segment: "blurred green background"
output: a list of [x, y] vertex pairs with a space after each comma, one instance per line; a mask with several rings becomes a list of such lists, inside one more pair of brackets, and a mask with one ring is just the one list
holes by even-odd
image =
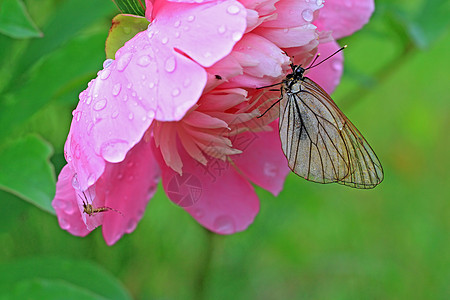
[[[105, 57], [104, 44], [112, 17], [119, 12], [112, 2], [107, 0], [49, 0], [31, 1], [1, 0], [0, 16], [0, 299], [353, 299], [450, 299], [449, 153], [450, 5], [448, 1], [376, 1], [376, 10], [370, 22], [361, 30], [340, 42], [346, 44], [344, 76], [333, 97], [336, 102], [369, 141], [384, 165], [385, 181], [373, 190], [355, 190], [335, 184], [323, 185], [310, 183], [292, 174], [287, 179], [283, 192], [277, 197], [257, 188], [261, 201], [261, 212], [247, 231], [230, 236], [213, 235], [202, 228], [185, 212], [171, 203], [160, 187], [135, 231], [111, 247], [106, 246], [98, 228], [86, 238], [75, 238], [60, 228], [50, 205], [54, 192], [55, 179], [64, 163], [63, 146], [79, 93], [100, 68]], [[4, 9], [12, 10], [21, 26], [13, 29]], [[24, 14], [25, 8], [36, 25]]]

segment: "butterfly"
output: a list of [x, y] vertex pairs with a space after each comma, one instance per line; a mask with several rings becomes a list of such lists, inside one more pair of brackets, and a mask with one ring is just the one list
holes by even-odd
[[270, 86], [281, 85], [280, 90], [281, 94], [279, 99], [268, 108], [260, 117], [276, 104], [280, 102], [279, 117], [279, 132], [282, 148], [291, 170], [296, 174], [310, 181], [321, 183], [330, 183], [335, 182], [355, 188], [366, 189], [373, 188], [383, 180], [383, 170], [380, 162], [373, 150], [362, 135], [338, 107], [327, 93], [316, 83], [304, 75], [305, 71], [322, 63], [346, 47], [345, 46], [315, 65], [318, 55], [306, 69], [298, 65], [291, 64], [292, 72], [286, 76], [283, 81]]

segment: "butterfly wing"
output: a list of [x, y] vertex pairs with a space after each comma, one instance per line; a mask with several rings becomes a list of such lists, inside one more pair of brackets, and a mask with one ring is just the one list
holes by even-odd
[[373, 188], [383, 180], [383, 172], [380, 162], [367, 142], [356, 128], [339, 109], [326, 92], [310, 79], [305, 77], [303, 81], [297, 81], [301, 86], [300, 91], [293, 92], [288, 87], [293, 85], [285, 84], [283, 88], [283, 95], [280, 105], [279, 129], [282, 147], [292, 171], [308, 180], [321, 183], [335, 182], [357, 188]]

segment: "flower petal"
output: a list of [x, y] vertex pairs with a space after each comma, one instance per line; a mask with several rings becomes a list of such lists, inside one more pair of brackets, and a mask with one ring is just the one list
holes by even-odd
[[153, 33], [161, 42], [169, 45], [186, 54], [201, 65], [207, 67], [212, 65], [230, 53], [235, 43], [240, 40], [244, 33], [246, 28], [246, 9], [238, 1], [232, 0], [227, 0], [222, 2], [200, 3], [202, 4], [179, 3], [166, 2], [158, 11], [156, 18], [149, 27], [149, 33]]
[[307, 24], [300, 26], [286, 29], [280, 28], [264, 28], [260, 27], [256, 28], [253, 32], [264, 37], [276, 45], [281, 48], [286, 48], [303, 46], [309, 43], [318, 37], [316, 30], [316, 26], [312, 24]]
[[276, 10], [277, 18], [273, 20], [267, 21], [261, 24], [262, 27], [287, 28], [296, 27], [308, 24], [312, 22], [314, 18], [314, 12], [318, 10], [324, 6], [320, 1], [313, 1], [285, 0], [281, 0], [275, 4]]
[[[253, 221], [259, 210], [259, 201], [253, 188], [249, 182], [244, 178], [229, 164], [219, 159], [210, 159], [206, 167], [193, 159], [179, 146], [179, 151], [183, 161], [183, 175], [181, 176], [175, 172], [170, 168], [162, 166], [162, 174], [163, 186], [169, 198], [176, 204], [181, 206], [197, 220], [201, 225], [214, 232], [221, 234], [230, 234], [245, 230]], [[162, 162], [160, 154], [155, 156]]]
[[105, 198], [105, 206], [119, 211], [120, 213], [113, 211], [105, 212], [103, 222], [102, 229], [104, 238], [107, 244], [111, 245], [121, 238], [124, 233], [131, 233], [136, 227], [142, 216], [149, 201], [155, 193], [160, 176], [159, 166], [154, 158], [152, 150], [151, 143], [145, 138], [129, 151], [124, 161], [117, 164], [108, 163], [104, 173], [96, 184], [96, 196], [100, 198]]
[[240, 142], [241, 146], [235, 144], [233, 145], [244, 153], [232, 156], [232, 159], [240, 171], [246, 175], [251, 181], [276, 195], [282, 190], [286, 176], [290, 173], [287, 161], [281, 149], [281, 144], [278, 132], [278, 119], [270, 124], [274, 131], [250, 132], [245, 132], [239, 135], [235, 138]]
[[320, 11], [318, 19], [314, 21], [320, 31], [327, 30], [332, 30], [334, 34], [332, 34], [335, 39], [339, 39], [352, 34], [363, 27], [363, 25], [367, 23], [371, 16], [374, 10], [374, 0], [326, 0], [324, 6]]
[[79, 209], [77, 195], [72, 185], [73, 172], [68, 165], [65, 165], [58, 176], [58, 180], [56, 184], [56, 193], [52, 203], [53, 208], [55, 209], [60, 227], [65, 230], [76, 236], [85, 236], [90, 233], [83, 221], [81, 213]]
[[[331, 58], [316, 67], [309, 70], [306, 76], [310, 78], [320, 86], [328, 93], [331, 94], [339, 83], [342, 75], [343, 69], [343, 55], [341, 51]], [[318, 53], [320, 53], [323, 60], [340, 48], [336, 41], [327, 43], [323, 44], [319, 44], [318, 49]]]

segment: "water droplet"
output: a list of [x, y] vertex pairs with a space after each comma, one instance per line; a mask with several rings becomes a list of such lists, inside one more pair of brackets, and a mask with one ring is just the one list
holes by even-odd
[[180, 32], [176, 31], [175, 33], [175, 37], [178, 38], [180, 37]]
[[79, 189], [81, 188], [77, 177], [77, 174], [74, 174], [72, 178], [72, 187], [77, 190], [81, 190]]
[[127, 167], [130, 168], [134, 166], [134, 162], [133, 161], [129, 161], [127, 164]]
[[132, 97], [136, 97], [137, 95], [136, 91], [133, 91], [131, 95]]
[[176, 88], [172, 91], [172, 96], [176, 97], [176, 96], [180, 95], [180, 89]]
[[94, 127], [94, 123], [92, 122], [88, 124], [87, 131], [88, 135], [91, 135]]
[[130, 62], [133, 55], [132, 53], [126, 53], [120, 57], [117, 63], [117, 69], [118, 71], [122, 71], [127, 67]]
[[149, 30], [147, 34], [148, 38], [151, 39], [153, 38], [154, 34], [154, 32]]
[[132, 84], [130, 81], [127, 85], [127, 88], [130, 89], [132, 88]]
[[222, 26], [218, 27], [218, 29], [217, 29], [220, 34], [221, 34], [225, 33], [226, 29], [225, 25], [220, 25]]
[[228, 13], [234, 15], [239, 13], [240, 12], [240, 8], [238, 6], [232, 5], [228, 7], [227, 10]]
[[88, 186], [89, 186], [93, 185], [96, 181], [96, 177], [95, 174], [90, 174], [88, 177], [87, 182]]
[[127, 26], [123, 27], [123, 31], [126, 35], [127, 34], [131, 33], [131, 28]]
[[191, 22], [195, 20], [195, 16], [191, 15], [190, 16], [189, 15], [187, 19], [189, 21], [187, 22]]
[[265, 162], [267, 163], [264, 163], [263, 173], [267, 176], [270, 177], [276, 177], [277, 175], [277, 167], [275, 165]]
[[135, 230], [137, 223], [134, 219], [130, 219], [127, 224], [126, 227], [126, 232], [129, 233], [133, 232]]
[[155, 115], [155, 112], [153, 110], [149, 110], [147, 113], [147, 117], [151, 119], [153, 119]]
[[188, 78], [186, 78], [183, 83], [184, 88], [185, 87], [187, 87], [191, 84], [191, 80]]
[[86, 104], [89, 105], [90, 105], [91, 101], [92, 101], [92, 97], [90, 96], [89, 95], [86, 99]]
[[123, 100], [123, 102], [129, 101], [128, 100], [128, 95], [125, 95], [122, 100]]
[[342, 71], [342, 64], [339, 60], [335, 60], [331, 62], [332, 69], [336, 71]]
[[165, 70], [168, 72], [173, 72], [175, 70], [176, 66], [176, 61], [174, 56], [172, 56], [168, 58], [165, 62]]
[[174, 27], [177, 28], [180, 26], [181, 22], [182, 21], [178, 20], [174, 23]]
[[114, 96], [118, 96], [121, 90], [122, 86], [120, 83], [117, 83], [113, 86], [112, 93]]
[[187, 31], [191, 28], [188, 26], [184, 26], [183, 29], [185, 31]]
[[155, 84], [154, 82], [150, 82], [148, 86], [149, 86], [150, 89], [154, 88]]
[[307, 22], [311, 22], [313, 19], [313, 11], [309, 9], [306, 9], [302, 11], [302, 15], [303, 19]]
[[133, 120], [134, 119], [134, 115], [131, 111], [128, 116], [129, 120]]
[[62, 217], [58, 219], [60, 227], [64, 230], [67, 230], [71, 228], [69, 227], [71, 227], [69, 222], [66, 222], [68, 221], [64, 218]]
[[117, 179], [120, 180], [123, 178], [123, 173], [120, 173], [117, 175]]
[[288, 28], [284, 28], [283, 31], [284, 33], [288, 33], [289, 31], [289, 29]]
[[107, 100], [104, 98], [99, 100], [94, 103], [93, 108], [94, 110], [99, 111], [105, 108], [107, 104]]
[[114, 111], [111, 115], [111, 118], [114, 119], [116, 119], [118, 117], [119, 113], [119, 111], [118, 110]]
[[140, 57], [138, 61], [138, 65], [142, 66], [143, 67], [144, 67], [150, 64], [151, 60], [151, 57], [147, 55], [144, 55]]
[[124, 159], [126, 154], [129, 149], [129, 143], [125, 140], [117, 139], [113, 139], [103, 143], [100, 148], [100, 152], [103, 158], [108, 161], [114, 163], [120, 162]]
[[163, 44], [167, 44], [168, 43], [168, 39], [169, 38], [166, 37], [162, 38], [161, 43]]
[[235, 232], [235, 225], [233, 219], [229, 216], [224, 215], [217, 217], [213, 225], [214, 230], [221, 234], [230, 234]]
[[111, 65], [114, 60], [112, 59], [106, 59], [103, 63], [103, 68], [107, 68]]
[[232, 40], [237, 42], [238, 41], [242, 38], [242, 33], [240, 32], [234, 32], [232, 35]]
[[73, 114], [74, 117], [77, 122], [79, 122], [82, 114], [82, 111], [74, 111]]
[[316, 3], [317, 6], [321, 6], [322, 5], [324, 1], [322, 0], [317, 0]]

